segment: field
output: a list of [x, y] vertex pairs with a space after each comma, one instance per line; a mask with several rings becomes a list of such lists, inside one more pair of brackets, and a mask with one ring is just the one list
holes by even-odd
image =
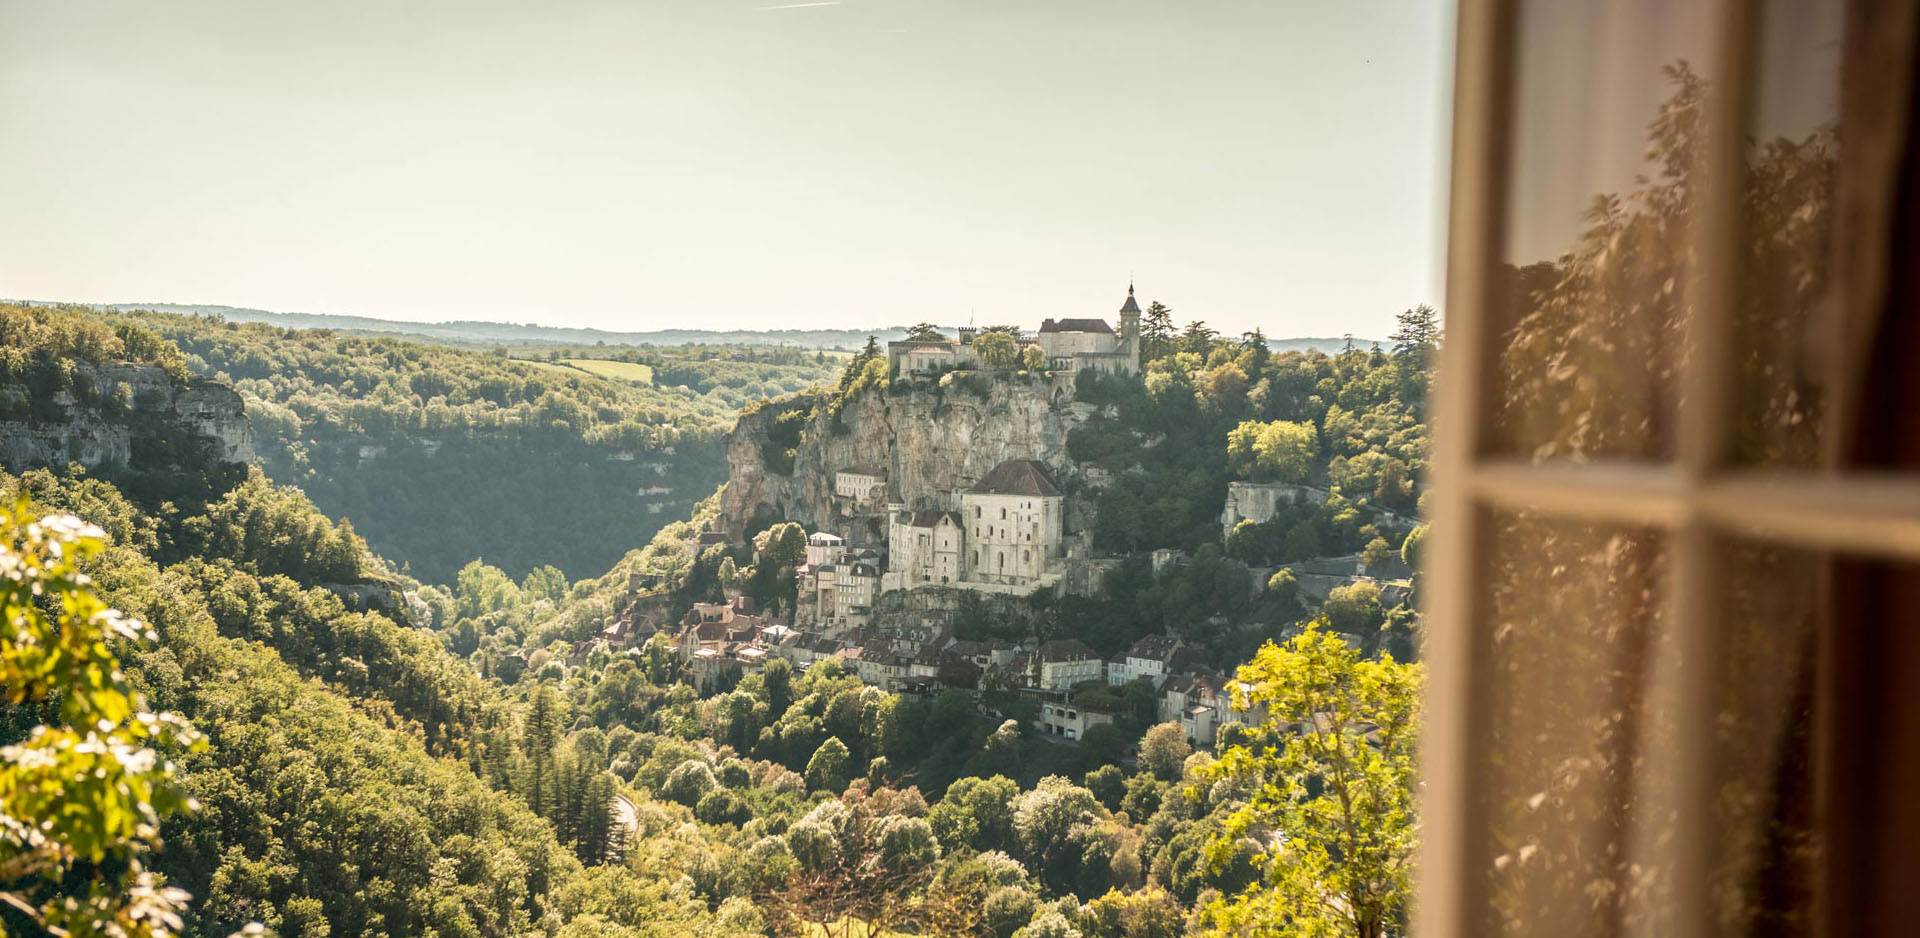
[[568, 366], [599, 376], [645, 385], [651, 384], [653, 380], [652, 366], [622, 361], [591, 359], [566, 359], [561, 362]]

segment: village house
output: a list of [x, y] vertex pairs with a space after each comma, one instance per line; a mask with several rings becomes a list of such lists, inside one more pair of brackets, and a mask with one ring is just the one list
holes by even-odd
[[818, 531], [808, 536], [804, 562], [809, 566], [818, 567], [837, 562], [844, 551], [844, 540], [839, 536], [823, 531]]
[[[770, 640], [766, 633], [775, 623], [768, 617], [757, 614], [753, 601], [746, 597], [737, 597], [726, 603], [695, 603], [681, 623], [681, 629], [675, 641], [675, 651], [695, 684], [705, 686], [732, 669], [744, 672], [760, 669], [767, 659]], [[773, 637], [785, 637], [783, 626]]]
[[1114, 716], [1106, 711], [1082, 706], [1070, 701], [1048, 701], [1043, 703], [1039, 714], [1034, 723], [1035, 728], [1041, 732], [1074, 740], [1083, 738], [1087, 730], [1097, 725], [1114, 723]]
[[886, 496], [887, 476], [883, 473], [850, 468], [836, 472], [834, 482], [834, 497], [851, 513], [852, 508], [867, 505], [877, 505], [883, 503]]
[[1030, 686], [1052, 691], [1065, 691], [1082, 682], [1101, 680], [1104, 666], [1102, 659], [1085, 644], [1076, 639], [1046, 641], [1033, 654], [1033, 682]]
[[1229, 702], [1222, 691], [1226, 681], [1220, 676], [1209, 672], [1189, 672], [1170, 676], [1162, 686], [1158, 707], [1160, 721], [1180, 723], [1189, 743], [1208, 749], [1213, 745], [1218, 724], [1230, 709]]
[[725, 532], [705, 531], [700, 532], [689, 538], [684, 542], [692, 555], [697, 558], [708, 549], [716, 546], [724, 548], [728, 543]]
[[1166, 634], [1157, 634], [1142, 637], [1127, 651], [1116, 655], [1108, 661], [1106, 677], [1110, 685], [1123, 685], [1140, 678], [1149, 679], [1157, 687], [1168, 674], [1190, 669], [1198, 663], [1196, 654], [1182, 639]]

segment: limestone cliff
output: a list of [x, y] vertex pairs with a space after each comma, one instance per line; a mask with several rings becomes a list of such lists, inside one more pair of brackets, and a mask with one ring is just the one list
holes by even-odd
[[[25, 384], [0, 384], [0, 464], [11, 471], [77, 462], [94, 471], [173, 469], [181, 462], [209, 458], [220, 463], [246, 463], [254, 458], [254, 439], [241, 396], [224, 383], [197, 379], [178, 380], [159, 367], [118, 363], [74, 363], [70, 387], [41, 396]], [[189, 456], [182, 446], [196, 450]]]
[[723, 496], [720, 524], [729, 537], [737, 540], [765, 522], [782, 518], [800, 521], [810, 529], [840, 530], [854, 543], [871, 543], [884, 532], [859, 529], [872, 519], [848, 518], [834, 497], [835, 473], [852, 468], [886, 475], [890, 495], [912, 508], [945, 508], [945, 494], [966, 489], [1006, 459], [1037, 459], [1054, 468], [1069, 495], [1069, 532], [1079, 527], [1073, 493], [1082, 476], [1067, 454], [1067, 434], [1093, 414], [1093, 406], [1075, 401], [1071, 386], [1063, 382], [994, 381], [969, 388], [921, 383], [865, 392], [848, 401], [837, 422], [821, 408], [801, 428], [788, 473], [784, 458], [768, 459], [768, 453], [783, 450], [781, 415], [813, 407], [813, 398], [773, 404], [742, 416], [728, 441], [729, 481]]

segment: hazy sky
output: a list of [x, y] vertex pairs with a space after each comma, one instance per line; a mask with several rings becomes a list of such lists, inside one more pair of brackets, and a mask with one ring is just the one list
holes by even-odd
[[1445, 0], [650, 0], [644, 2], [419, 0], [0, 1], [0, 297], [201, 303], [428, 320], [467, 318], [625, 329], [1021, 322], [1113, 313], [1132, 272], [1143, 295], [1232, 332], [1260, 325], [1272, 335], [1386, 335], [1398, 309], [1439, 300], [1452, 10]]

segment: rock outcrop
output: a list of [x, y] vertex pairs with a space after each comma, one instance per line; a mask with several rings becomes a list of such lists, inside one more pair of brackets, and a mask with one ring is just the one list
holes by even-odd
[[[838, 529], [847, 523], [835, 511], [834, 476], [842, 470], [857, 469], [885, 473], [889, 498], [912, 508], [947, 508], [947, 493], [965, 490], [1005, 460], [1034, 458], [1054, 468], [1071, 497], [1079, 474], [1067, 454], [1067, 434], [1093, 414], [1092, 406], [1075, 401], [1071, 387], [1063, 383], [992, 381], [977, 389], [923, 383], [900, 389], [867, 391], [848, 401], [837, 422], [822, 409], [802, 428], [789, 473], [768, 468], [766, 455], [783, 407], [777, 403], [742, 416], [728, 441], [729, 481], [722, 500], [720, 525], [736, 541], [768, 520], [792, 519], [812, 529]], [[871, 543], [876, 532], [855, 530], [844, 532], [853, 544]]]
[[254, 458], [254, 438], [241, 396], [224, 383], [201, 379], [176, 380], [160, 367], [117, 363], [74, 364], [74, 386], [84, 391], [61, 390], [45, 401], [33, 400], [33, 390], [17, 385], [0, 387], [0, 464], [12, 471], [77, 462], [92, 470], [144, 469], [136, 463], [147, 458], [172, 458], [173, 447], [139, 445], [144, 441], [186, 437], [198, 441], [216, 461], [245, 464]]

